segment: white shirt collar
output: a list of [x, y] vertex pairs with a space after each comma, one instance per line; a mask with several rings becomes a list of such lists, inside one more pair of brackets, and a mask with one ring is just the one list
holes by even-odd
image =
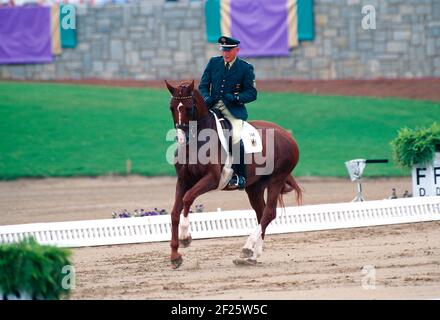
[[[235, 57], [233, 61], [229, 62], [229, 69], [233, 68], [232, 67], [232, 66], [237, 59], [237, 57]], [[225, 67], [227, 62], [225, 61], [224, 61], [224, 62]]]

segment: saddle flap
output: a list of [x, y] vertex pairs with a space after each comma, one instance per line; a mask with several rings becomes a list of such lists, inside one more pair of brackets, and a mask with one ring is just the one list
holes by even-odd
[[229, 145], [225, 136], [222, 126], [216, 113], [212, 111], [210, 111], [214, 116], [216, 123], [216, 125], [218, 136], [222, 146], [227, 153], [229, 153]]
[[257, 153], [262, 152], [263, 149], [261, 136], [260, 135], [257, 129], [247, 122], [243, 120], [243, 125], [241, 134], [241, 138], [243, 142], [244, 148], [245, 153]]

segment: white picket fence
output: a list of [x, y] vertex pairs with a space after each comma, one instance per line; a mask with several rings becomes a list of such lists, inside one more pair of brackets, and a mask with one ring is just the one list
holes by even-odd
[[[440, 220], [440, 197], [418, 197], [412, 198], [388, 200], [303, 206], [299, 207], [287, 207], [284, 211], [279, 208], [277, 214], [277, 219], [270, 224], [267, 230], [267, 234], [275, 234], [308, 231], [359, 227]], [[0, 226], [0, 243], [10, 243], [18, 241], [26, 237], [33, 236], [40, 244], [48, 244], [63, 247], [77, 247], [165, 241], [171, 240], [171, 222], [170, 215], [144, 217], [92, 220]], [[225, 237], [249, 235], [257, 225], [255, 214], [253, 210], [237, 210], [229, 211], [194, 213], [190, 214], [190, 231], [194, 239]]]

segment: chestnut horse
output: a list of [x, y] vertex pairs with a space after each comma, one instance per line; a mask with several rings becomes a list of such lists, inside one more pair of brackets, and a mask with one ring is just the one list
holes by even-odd
[[[198, 150], [206, 143], [214, 145], [219, 151], [217, 161], [206, 162], [202, 163], [197, 159], [191, 163], [189, 159], [190, 155], [188, 143], [189, 136], [194, 136], [195, 132], [191, 131], [190, 121], [197, 122], [197, 134], [203, 129], [216, 129], [215, 118], [207, 107], [199, 91], [194, 88], [194, 80], [191, 84], [183, 83], [175, 88], [165, 81], [168, 89], [171, 94], [170, 108], [179, 141], [175, 155], [175, 168], [177, 175], [177, 180], [174, 205], [171, 213], [172, 227], [171, 250], [171, 266], [176, 270], [183, 262], [182, 256], [178, 252], [179, 244], [184, 247], [188, 246], [192, 240], [188, 231], [189, 225], [189, 210], [195, 199], [200, 195], [218, 188], [225, 158], [216, 132], [216, 141], [195, 142]], [[272, 170], [263, 174], [258, 174], [257, 168], [261, 167], [261, 163], [257, 164], [253, 156], [245, 155], [251, 157], [251, 161], [246, 161], [247, 181], [245, 190], [248, 196], [251, 206], [255, 210], [258, 223], [258, 227], [248, 238], [241, 252], [239, 259], [233, 261], [237, 264], [246, 264], [253, 265], [257, 263], [257, 257], [261, 255], [266, 228], [276, 217], [277, 200], [283, 206], [282, 195], [295, 189], [297, 196], [297, 204], [301, 203], [301, 189], [291, 174], [299, 159], [298, 145], [289, 132], [272, 123], [263, 121], [251, 121], [250, 123], [261, 132], [263, 147], [262, 155], [268, 153], [266, 137], [270, 133], [273, 138], [272, 158], [266, 161], [272, 161]], [[183, 159], [177, 160], [182, 151], [185, 155]], [[264, 199], [264, 192], [267, 188], [267, 200]], [[183, 214], [182, 222], [180, 219], [181, 213]]]

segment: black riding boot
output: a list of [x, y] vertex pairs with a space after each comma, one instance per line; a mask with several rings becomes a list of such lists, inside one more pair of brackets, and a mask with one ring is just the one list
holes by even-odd
[[[236, 147], [231, 149], [233, 153], [238, 151], [238, 150], [235, 149], [240, 149], [239, 150], [239, 163], [235, 163], [232, 166], [233, 171], [234, 169], [234, 173], [231, 179], [228, 184], [228, 187], [232, 189], [234, 188], [238, 188], [239, 190], [243, 190], [245, 188], [246, 184], [246, 177], [247, 179], [245, 160], [244, 145], [242, 141], [240, 139], [239, 148], [236, 145], [233, 146]], [[234, 163], [235, 159], [238, 157], [234, 157]]]

